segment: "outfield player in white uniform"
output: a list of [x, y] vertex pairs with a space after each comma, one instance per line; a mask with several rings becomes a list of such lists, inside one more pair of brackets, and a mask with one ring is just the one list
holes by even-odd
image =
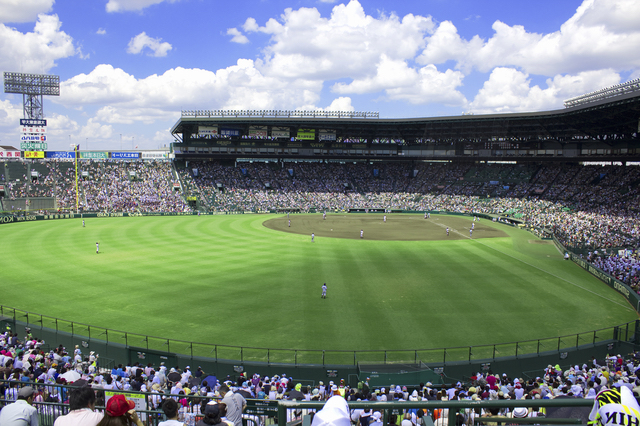
[[322, 286], [322, 293], [321, 297], [323, 298], [327, 298], [326, 297], [327, 286], [325, 282]]
[[363, 238], [363, 231], [361, 228], [360, 234], [360, 238]]
[[449, 229], [447, 226], [446, 231], [447, 236], [449, 236]]
[[315, 242], [314, 241], [315, 234], [313, 232], [311, 235], [311, 242]]
[[96, 254], [100, 253], [99, 252], [99, 242], [96, 242]]
[[384, 215], [383, 218], [383, 222], [387, 223], [386, 222], [386, 215]]
[[326, 220], [326, 212], [323, 212], [323, 220]]
[[470, 238], [472, 238], [472, 235], [473, 229], [470, 229]]

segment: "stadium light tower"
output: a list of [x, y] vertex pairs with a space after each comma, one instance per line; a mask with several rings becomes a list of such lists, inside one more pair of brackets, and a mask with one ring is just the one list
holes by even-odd
[[40, 120], [44, 119], [43, 106], [43, 96], [60, 96], [60, 83], [59, 76], [54, 75], [32, 74], [4, 72], [4, 92], [7, 93], [23, 94], [23, 111], [25, 119]]

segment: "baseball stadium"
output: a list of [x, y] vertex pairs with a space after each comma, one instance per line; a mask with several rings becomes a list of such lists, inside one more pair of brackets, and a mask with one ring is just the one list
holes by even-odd
[[[205, 365], [222, 377], [251, 367], [272, 375], [285, 369], [313, 381], [323, 377], [376, 376], [380, 381], [461, 380], [490, 367], [522, 376], [551, 364], [576, 364], [615, 352], [634, 351], [638, 343], [640, 199], [640, 82], [636, 80], [566, 101], [563, 110], [528, 113], [386, 120], [371, 112], [252, 111], [186, 110], [171, 130], [175, 141], [168, 151], [23, 151], [3, 150], [0, 208], [3, 253], [1, 314], [4, 325], [45, 337], [47, 347], [78, 345], [100, 353], [105, 367], [134, 362]], [[399, 379], [408, 370], [428, 375]]]

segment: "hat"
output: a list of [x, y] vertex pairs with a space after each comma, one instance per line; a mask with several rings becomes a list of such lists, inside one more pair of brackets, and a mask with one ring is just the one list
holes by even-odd
[[317, 412], [312, 421], [312, 426], [351, 426], [349, 410], [346, 400], [340, 396], [337, 395], [330, 398], [321, 410]]
[[121, 394], [118, 394], [111, 397], [106, 404], [106, 408], [105, 410], [108, 415], [112, 417], [119, 417], [124, 415], [128, 411], [135, 408], [135, 404], [133, 401], [127, 400], [125, 396]]
[[382, 416], [381, 412], [377, 411], [376, 410], [373, 414], [373, 416], [376, 420], [380, 420], [382, 417]]
[[34, 389], [33, 388], [29, 386], [24, 386], [26, 387], [22, 387], [18, 392], [18, 396], [21, 397], [27, 398], [33, 395], [34, 391]]
[[513, 410], [513, 417], [516, 418], [524, 418], [528, 416], [528, 409], [523, 407], [518, 407]]
[[205, 407], [204, 414], [214, 416], [214, 417], [219, 415], [219, 405], [216, 403], [208, 403]]

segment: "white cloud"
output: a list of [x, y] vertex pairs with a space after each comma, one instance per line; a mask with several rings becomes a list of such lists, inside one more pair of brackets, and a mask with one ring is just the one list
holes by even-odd
[[60, 30], [61, 24], [57, 15], [46, 15], [40, 14], [34, 27], [34, 31], [25, 34], [0, 23], [0, 69], [8, 71], [41, 73], [47, 72], [56, 65], [56, 60], [72, 56], [76, 53], [73, 43], [73, 39], [65, 32]]
[[[23, 110], [22, 105], [12, 104], [8, 99], [0, 102], [0, 128], [7, 130], [14, 130], [17, 132], [19, 125], [19, 119], [23, 117]], [[2, 141], [2, 145], [6, 144], [3, 136]], [[22, 99], [16, 96], [16, 100], [22, 101]]]
[[161, 57], [165, 57], [168, 51], [172, 50], [171, 44], [167, 42], [161, 42], [162, 38], [152, 38], [147, 35], [146, 32], [142, 32], [131, 39], [128, 45], [127, 52], [133, 54], [140, 54], [145, 48], [149, 48], [153, 53], [149, 56]]
[[497, 67], [493, 70], [490, 76], [469, 106], [469, 111], [476, 113], [497, 113], [538, 111], [562, 108], [562, 101], [569, 98], [604, 87], [620, 83], [620, 76], [611, 69], [582, 72], [575, 75], [559, 75], [546, 80], [547, 89], [537, 85], [531, 86], [531, 80], [528, 74], [512, 68]]
[[90, 74], [81, 74], [61, 83], [61, 96], [52, 100], [57, 103], [73, 108], [83, 108], [96, 105], [102, 106], [95, 115], [96, 119], [105, 123], [151, 123], [161, 120], [177, 119], [177, 114], [181, 109], [200, 108], [245, 109], [274, 109], [295, 108], [318, 103], [322, 82], [299, 79], [294, 82], [269, 77], [262, 74], [256, 69], [254, 61], [243, 59], [233, 66], [213, 72], [205, 70], [177, 68], [169, 70], [161, 75], [153, 75], [143, 79], [138, 79], [122, 70], [105, 64], [97, 66]]
[[96, 34], [101, 35], [105, 35], [107, 33], [106, 29], [102, 28], [99, 28], [96, 32]]
[[232, 36], [232, 37], [231, 41], [240, 44], [245, 44], [249, 43], [249, 39], [244, 35], [236, 28], [229, 28], [226, 34]]
[[558, 31], [547, 34], [530, 33], [521, 25], [510, 26], [497, 20], [493, 25], [494, 35], [486, 41], [476, 36], [467, 41], [461, 38], [452, 23], [444, 22], [440, 24], [433, 35], [428, 38], [428, 44], [418, 59], [420, 63], [443, 63], [448, 60], [455, 60], [458, 68], [468, 73], [472, 68], [486, 73], [496, 67], [517, 67], [527, 73], [545, 75], [552, 75], [610, 68], [620, 71], [640, 67], [640, 56], [636, 52], [640, 42], [640, 8], [635, 0], [585, 0], [572, 17], [564, 23]]
[[340, 97], [333, 100], [331, 104], [326, 108], [323, 109], [326, 111], [355, 111], [355, 109], [351, 103], [352, 101], [350, 97]]
[[[94, 118], [89, 118], [86, 125], [82, 126], [78, 135], [80, 137], [81, 143], [86, 145], [86, 139], [92, 140], [93, 139], [111, 139], [113, 136], [113, 129], [111, 125], [106, 125], [102, 124], [97, 120], [92, 119]], [[87, 149], [86, 147], [82, 149]]]
[[39, 14], [47, 13], [51, 10], [55, 0], [2, 0], [0, 6], [0, 22], [5, 23], [16, 23], [31, 22], [36, 20]]
[[174, 3], [180, 0], [109, 0], [106, 6], [106, 12], [111, 12], [140, 11], [147, 7], [165, 2]]
[[286, 9], [280, 20], [270, 19], [262, 26], [258, 26], [253, 18], [247, 19], [243, 27], [246, 32], [261, 32], [271, 36], [271, 42], [265, 50], [265, 57], [258, 66], [267, 75], [293, 79], [302, 77], [311, 79], [326, 80], [345, 78], [363, 78], [371, 76], [383, 55], [393, 60], [412, 60], [424, 46], [424, 34], [433, 30], [434, 26], [431, 18], [408, 14], [401, 18], [394, 14], [380, 16], [376, 18], [365, 14], [363, 7], [358, 1], [352, 0], [347, 5], [341, 4], [334, 7], [330, 18], [323, 18], [316, 8]]
[[371, 93], [386, 91], [387, 97], [392, 100], [403, 100], [415, 104], [440, 103], [459, 106], [465, 105], [466, 101], [464, 96], [456, 88], [462, 84], [463, 74], [458, 71], [448, 70], [440, 73], [434, 65], [428, 65], [419, 69], [410, 68], [405, 61], [393, 60], [383, 55], [377, 66], [377, 73], [371, 77], [355, 80], [349, 84], [337, 83], [331, 88], [334, 92], [342, 94], [352, 93], [357, 94]]

